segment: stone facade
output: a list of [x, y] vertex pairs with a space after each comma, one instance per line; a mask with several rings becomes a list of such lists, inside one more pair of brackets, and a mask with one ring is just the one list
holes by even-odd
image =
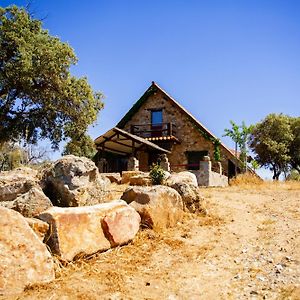
[[[212, 164], [216, 166], [217, 162], [213, 160], [214, 154], [214, 146], [211, 141], [205, 139], [188, 117], [188, 116], [181, 111], [175, 104], [170, 101], [162, 91], [158, 90], [154, 94], [150, 95], [146, 101], [141, 106], [138, 110], [124, 126], [124, 130], [130, 132], [132, 125], [145, 124], [151, 124], [151, 110], [156, 109], [162, 109], [163, 119], [163, 123], [172, 123], [176, 125], [176, 136], [180, 142], [170, 141], [169, 144], [171, 153], [168, 156], [171, 170], [177, 172], [188, 169], [184, 165], [188, 164], [188, 159], [186, 153], [188, 151], [208, 151], [208, 154], [212, 160]], [[137, 152], [137, 158], [139, 159], [141, 171], [149, 171], [148, 160], [148, 153], [142, 152]], [[228, 167], [228, 161], [230, 154], [220, 145], [221, 153], [221, 161], [223, 170], [227, 173]]]

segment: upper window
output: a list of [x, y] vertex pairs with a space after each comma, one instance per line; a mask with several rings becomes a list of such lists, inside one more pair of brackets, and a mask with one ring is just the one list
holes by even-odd
[[158, 124], [162, 124], [163, 122], [162, 110], [152, 110], [151, 113], [151, 124], [154, 125]]

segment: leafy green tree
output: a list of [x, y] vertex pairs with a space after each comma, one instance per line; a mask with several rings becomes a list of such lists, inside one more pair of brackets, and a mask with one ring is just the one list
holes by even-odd
[[251, 160], [251, 163], [250, 161], [252, 169], [255, 171], [260, 167], [259, 163], [255, 160]]
[[58, 38], [50, 35], [47, 30], [43, 30], [41, 21], [32, 18], [25, 9], [13, 6], [5, 8], [0, 8], [0, 142], [23, 139], [28, 143], [36, 143], [39, 138], [48, 138], [51, 142], [53, 148], [57, 148], [60, 141], [73, 136], [78, 132], [84, 132], [89, 124], [91, 124], [96, 120], [97, 114], [103, 106], [101, 93], [94, 93], [86, 78], [76, 78], [70, 74], [70, 67], [76, 63], [77, 59], [72, 48], [66, 43], [61, 42]]
[[290, 153], [290, 164], [293, 169], [298, 171], [299, 175], [300, 173], [300, 117], [296, 118], [292, 118], [291, 125], [291, 127], [294, 137], [291, 143], [290, 148], [289, 155]]
[[92, 138], [88, 135], [84, 133], [85, 134], [77, 135], [79, 136], [74, 136], [66, 145], [62, 154], [65, 155], [72, 154], [78, 156], [83, 156], [92, 159], [95, 155], [97, 151], [96, 150], [94, 142]]
[[247, 144], [249, 136], [253, 128], [253, 126], [246, 126], [245, 122], [243, 120], [242, 125], [237, 125], [234, 121], [230, 120], [232, 127], [231, 129], [225, 129], [225, 134], [222, 136], [227, 136], [231, 138], [235, 143], [235, 156], [238, 157], [237, 152], [239, 147], [240, 151], [240, 155], [239, 158], [243, 163], [245, 169], [247, 166]]
[[294, 138], [294, 136], [290, 125], [291, 121], [291, 117], [281, 114], [269, 114], [264, 120], [256, 124], [250, 137], [250, 148], [256, 153], [255, 160], [262, 166], [269, 167], [273, 174], [273, 179], [278, 180], [281, 173], [285, 170], [291, 159], [290, 152], [290, 145]]
[[22, 165], [26, 159], [26, 154], [24, 150], [19, 146], [13, 143], [7, 143], [2, 143], [0, 146], [0, 171], [6, 171], [11, 170], [18, 167]]

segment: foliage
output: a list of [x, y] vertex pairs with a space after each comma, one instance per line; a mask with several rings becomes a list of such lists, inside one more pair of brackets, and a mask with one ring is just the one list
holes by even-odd
[[293, 169], [293, 171], [292, 169], [286, 179], [287, 180], [291, 180], [300, 181], [300, 173], [296, 170]]
[[27, 145], [26, 147], [22, 147], [15, 143], [8, 142], [0, 144], [0, 171], [4, 171], [11, 170], [18, 167], [22, 165], [33, 165], [39, 164], [43, 162], [48, 159], [47, 155], [48, 151], [43, 148], [31, 145]]
[[251, 166], [254, 171], [255, 171], [260, 167], [259, 163], [255, 160], [251, 160]]
[[259, 164], [263, 166], [270, 167], [270, 170], [273, 171], [273, 179], [278, 180], [280, 175], [284, 170], [289, 163], [291, 159], [290, 152], [290, 147], [292, 140], [293, 142], [294, 136], [291, 127], [291, 117], [281, 114], [270, 114], [261, 122], [255, 125], [255, 126], [250, 137], [250, 146], [252, 150], [256, 153], [255, 159]]
[[67, 137], [71, 137], [78, 132], [85, 132], [87, 126], [96, 120], [97, 114], [103, 106], [101, 94], [93, 92], [86, 78], [76, 78], [70, 74], [70, 67], [76, 63], [77, 59], [72, 48], [66, 43], [61, 42], [58, 38], [50, 35], [47, 30], [43, 30], [41, 21], [32, 18], [25, 9], [13, 6], [5, 8], [0, 8], [0, 129], [0, 142], [25, 139], [27, 143], [36, 143], [39, 138], [49, 138], [53, 148], [57, 148], [59, 142]]
[[0, 171], [6, 171], [11, 170], [20, 166], [23, 162], [26, 154], [25, 153], [20, 147], [12, 143], [2, 143], [0, 147]]
[[290, 148], [290, 152], [289, 150], [290, 156], [290, 164], [293, 169], [297, 170], [300, 175], [300, 117], [296, 118], [292, 118], [291, 121], [291, 129], [294, 137], [291, 143]]
[[166, 176], [166, 174], [164, 170], [163, 170], [159, 164], [153, 164], [152, 166], [149, 174], [152, 181], [152, 184], [157, 185], [162, 184]]
[[253, 129], [253, 125], [247, 126], [243, 120], [242, 125], [238, 125], [231, 120], [230, 121], [232, 127], [231, 129], [227, 129], [226, 127], [224, 136], [227, 136], [231, 138], [235, 143], [235, 154], [237, 158], [237, 154], [238, 146], [240, 150], [240, 154], [239, 159], [243, 162], [244, 166], [245, 169], [247, 165], [247, 142], [250, 134]]
[[73, 137], [66, 145], [64, 149], [63, 155], [72, 154], [78, 156], [83, 156], [92, 159], [95, 155], [97, 151], [96, 150], [94, 142], [92, 138], [88, 135], [84, 133], [84, 134], [76, 136]]

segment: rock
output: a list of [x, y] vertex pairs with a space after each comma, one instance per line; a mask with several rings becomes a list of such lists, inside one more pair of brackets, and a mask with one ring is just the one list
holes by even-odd
[[150, 177], [148, 175], [142, 174], [140, 175], [134, 176], [129, 179], [129, 183], [130, 185], [143, 186], [148, 186], [152, 185], [152, 181]]
[[29, 218], [34, 217], [38, 215], [42, 212], [53, 206], [49, 198], [45, 196], [45, 195], [41, 189], [37, 187], [33, 187], [26, 193], [16, 198], [15, 200], [6, 202], [0, 202], [0, 205], [9, 208], [16, 210], [24, 216]]
[[204, 211], [203, 204], [204, 198], [200, 196], [200, 192], [199, 192], [198, 188], [193, 185], [189, 184], [182, 182], [184, 183], [176, 183], [171, 186], [174, 189], [181, 195], [184, 206], [184, 210], [193, 213], [199, 212], [203, 212]]
[[52, 201], [54, 205], [68, 207], [91, 205], [103, 202], [108, 190], [110, 183], [109, 179], [101, 176], [94, 162], [87, 158], [83, 157], [78, 157], [71, 155], [67, 155], [56, 161], [52, 168], [46, 172], [48, 172], [47, 179], [45, 185], [45, 193]]
[[59, 255], [63, 260], [70, 261], [79, 256], [84, 255], [89, 255], [99, 251], [103, 251], [115, 246], [124, 244], [133, 239], [139, 229], [140, 221], [140, 217], [138, 213], [124, 201], [120, 200], [116, 200], [112, 202], [100, 204], [92, 206], [67, 208], [53, 207], [41, 214], [39, 218], [50, 225], [49, 236], [46, 236], [47, 243], [51, 249], [53, 253]]
[[26, 193], [33, 187], [38, 186], [39, 180], [37, 176], [37, 171], [29, 168], [21, 167], [23, 168], [18, 168], [11, 171], [0, 172], [0, 202], [5, 201], [11, 201], [15, 199], [20, 195]]
[[47, 233], [49, 228], [49, 224], [38, 219], [34, 218], [25, 218], [27, 222], [36, 235], [38, 236], [39, 240], [43, 242], [45, 237]]
[[181, 197], [178, 192], [171, 188], [166, 186], [156, 185], [157, 186], [145, 187], [129, 187], [124, 193], [121, 198], [127, 202], [131, 206], [137, 210], [141, 216], [143, 225], [150, 228], [165, 228], [173, 226], [182, 218], [183, 207], [183, 203]]
[[121, 173], [101, 173], [99, 174], [109, 179], [111, 183], [115, 183], [120, 184], [122, 179], [122, 178], [120, 174]]
[[198, 188], [198, 184], [197, 180], [196, 175], [188, 171], [184, 171], [182, 172], [176, 173], [172, 173], [166, 181], [166, 185], [169, 186], [171, 186], [177, 183], [184, 183], [188, 184], [193, 185]]
[[136, 176], [138, 176], [146, 173], [142, 172], [143, 171], [123, 171], [122, 174], [122, 178], [121, 183], [124, 184], [125, 184], [130, 182], [130, 178]]
[[54, 279], [54, 267], [53, 260], [45, 245], [38, 238], [28, 224], [23, 216], [17, 212], [6, 208], [0, 207], [0, 275], [0, 295], [8, 296], [22, 292], [25, 287], [29, 284], [45, 283]]

